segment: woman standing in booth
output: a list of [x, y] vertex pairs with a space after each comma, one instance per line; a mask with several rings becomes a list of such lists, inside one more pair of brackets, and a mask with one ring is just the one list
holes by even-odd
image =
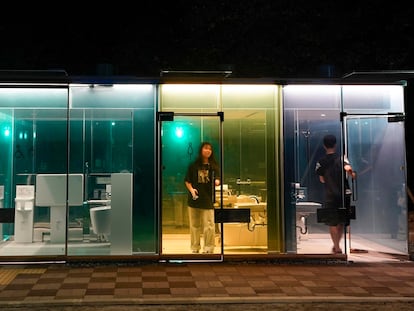
[[204, 245], [203, 246], [203, 253], [213, 253], [215, 245], [214, 201], [214, 188], [220, 184], [219, 173], [219, 166], [215, 158], [212, 145], [208, 142], [203, 142], [200, 146], [197, 159], [189, 165], [185, 179], [185, 184], [188, 191], [189, 220], [191, 241], [191, 251], [194, 253], [199, 253], [201, 248], [201, 232], [203, 232]]

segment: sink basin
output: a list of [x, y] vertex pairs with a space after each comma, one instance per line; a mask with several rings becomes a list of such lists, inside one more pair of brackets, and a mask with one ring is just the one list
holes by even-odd
[[242, 202], [244, 203], [236, 203], [234, 204], [234, 208], [249, 208], [251, 212], [264, 212], [266, 209], [267, 203], [262, 202], [260, 203], [248, 203]]
[[302, 201], [304, 202], [297, 202], [296, 205], [296, 213], [304, 215], [304, 214], [306, 215], [314, 213], [316, 213], [317, 209], [321, 207], [322, 206], [321, 203], [313, 202], [308, 202]]
[[104, 200], [94, 199], [90, 199], [92, 200], [88, 200], [87, 203], [93, 205], [106, 205], [111, 203], [111, 200]]

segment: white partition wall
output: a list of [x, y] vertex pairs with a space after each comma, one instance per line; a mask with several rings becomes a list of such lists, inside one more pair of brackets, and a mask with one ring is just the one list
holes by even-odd
[[132, 200], [133, 190], [132, 186], [133, 180], [133, 173], [115, 173], [111, 175], [111, 235], [110, 239], [111, 243], [111, 255], [128, 255], [132, 254]]
[[[38, 174], [36, 177], [36, 206], [46, 206], [50, 207], [50, 239], [51, 243], [65, 243], [66, 223], [66, 200], [68, 200], [68, 206], [77, 206], [83, 204], [83, 194], [84, 188], [83, 183], [84, 181], [83, 174], [69, 174], [69, 184], [67, 188], [67, 174]], [[66, 194], [68, 190], [68, 195]]]

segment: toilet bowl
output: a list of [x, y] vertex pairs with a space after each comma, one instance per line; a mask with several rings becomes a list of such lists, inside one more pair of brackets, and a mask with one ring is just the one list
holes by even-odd
[[109, 241], [109, 236], [111, 232], [111, 206], [99, 206], [97, 207], [90, 208], [90, 216], [92, 228], [93, 232], [97, 235], [99, 241]]

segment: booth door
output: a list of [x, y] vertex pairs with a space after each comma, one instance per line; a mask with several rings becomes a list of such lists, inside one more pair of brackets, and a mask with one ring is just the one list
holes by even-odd
[[407, 233], [407, 217], [405, 147], [404, 120], [402, 115], [351, 115], [346, 116], [343, 123], [345, 130], [345, 152], [358, 176], [353, 185], [353, 196], [355, 208], [355, 219], [351, 219], [347, 240], [350, 248], [350, 253], [360, 253], [377, 252], [395, 254], [408, 254]]
[[[188, 166], [197, 158], [201, 143], [206, 141], [212, 144], [215, 157], [221, 167], [222, 159], [222, 140], [221, 135], [222, 119], [220, 114], [193, 114], [161, 112], [158, 118], [159, 122], [160, 152], [160, 214], [160, 254], [168, 256], [177, 255], [182, 258], [191, 257], [200, 258], [198, 257], [220, 258], [223, 253], [221, 243], [221, 227], [215, 223], [215, 248], [212, 254], [202, 254], [202, 247], [199, 253], [193, 254], [190, 245], [190, 234], [187, 195], [187, 191], [184, 180]], [[213, 198], [218, 204], [221, 200], [219, 192], [213, 191]], [[201, 232], [201, 248], [203, 245], [203, 236]]]

